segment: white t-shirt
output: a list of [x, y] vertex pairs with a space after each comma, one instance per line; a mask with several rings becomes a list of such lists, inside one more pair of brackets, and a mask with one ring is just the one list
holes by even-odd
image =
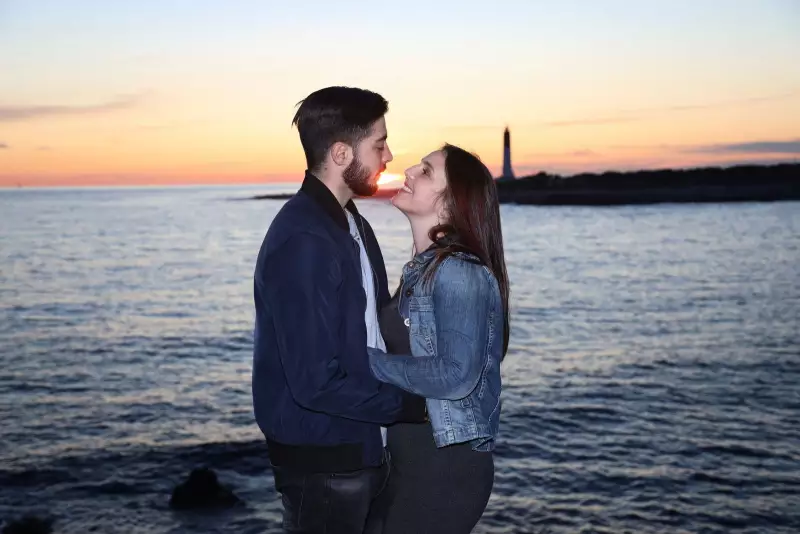
[[[367, 336], [367, 343], [369, 347], [376, 348], [385, 351], [386, 347], [380, 331], [377, 308], [375, 280], [365, 245], [362, 240], [354, 217], [349, 210], [345, 210], [349, 225], [351, 236], [355, 239], [359, 246], [360, 252], [360, 261], [362, 277], [362, 283], [366, 296], [365, 320]], [[383, 441], [383, 445], [386, 446], [386, 428], [381, 426], [381, 433]]]

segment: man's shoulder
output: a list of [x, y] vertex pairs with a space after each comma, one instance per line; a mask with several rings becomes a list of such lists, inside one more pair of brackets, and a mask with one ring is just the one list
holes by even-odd
[[343, 259], [340, 248], [332, 237], [323, 230], [311, 226], [294, 227], [279, 234], [271, 229], [265, 238], [256, 266], [256, 276], [258, 280], [265, 281], [270, 280], [275, 281], [284, 276], [296, 277], [310, 275], [324, 271], [335, 276], [343, 263]]
[[300, 191], [286, 202], [277, 213], [270, 225], [267, 235], [268, 239], [271, 234], [277, 237], [286, 237], [290, 235], [301, 233], [312, 233], [327, 237], [327, 216], [321, 208], [306, 194]]
[[262, 243], [258, 261], [259, 267], [270, 258], [282, 254], [292, 247], [301, 249], [316, 244], [326, 249], [336, 250], [335, 240], [325, 219], [326, 215], [309, 197], [300, 191], [285, 203], [280, 209], [271, 222]]
[[287, 219], [301, 218], [305, 220], [309, 219], [308, 215], [313, 215], [316, 207], [314, 202], [303, 191], [299, 191], [287, 200], [279, 210], [274, 219], [271, 226], [277, 225]]

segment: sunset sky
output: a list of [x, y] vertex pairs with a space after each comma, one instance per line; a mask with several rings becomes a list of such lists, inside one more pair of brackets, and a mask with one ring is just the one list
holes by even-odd
[[389, 143], [396, 157], [387, 170], [397, 173], [446, 141], [477, 152], [496, 174], [501, 172], [503, 127], [511, 127], [514, 170], [518, 176], [545, 170], [568, 174], [584, 170], [629, 169], [800, 160], [800, 3], [795, 0], [672, 0], [660, 2], [625, 0], [416, 1], [393, 2], [238, 0], [0, 0], [0, 186], [55, 185], [285, 182], [301, 179], [305, 164], [297, 133], [290, 124], [297, 102], [315, 89], [332, 85], [360, 86], [378, 91], [389, 100]]

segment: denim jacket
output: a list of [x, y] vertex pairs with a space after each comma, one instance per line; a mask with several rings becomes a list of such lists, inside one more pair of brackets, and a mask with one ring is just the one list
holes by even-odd
[[426, 397], [426, 404], [437, 447], [472, 441], [472, 449], [479, 451], [493, 451], [499, 426], [501, 383], [500, 368], [503, 346], [503, 310], [498, 283], [487, 267], [477, 262], [477, 258], [459, 253], [449, 256], [438, 265], [431, 280], [422, 277], [434, 258], [435, 251], [430, 249], [418, 255], [404, 267], [398, 308], [410, 333], [411, 356], [387, 354], [377, 349], [368, 349], [372, 372], [379, 380], [396, 385], [410, 392]]

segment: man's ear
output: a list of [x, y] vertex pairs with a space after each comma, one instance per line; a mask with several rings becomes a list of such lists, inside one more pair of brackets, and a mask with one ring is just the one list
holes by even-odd
[[337, 142], [332, 145], [330, 150], [332, 162], [338, 166], [346, 167], [352, 161], [353, 155], [352, 147], [345, 143], [341, 142]]

